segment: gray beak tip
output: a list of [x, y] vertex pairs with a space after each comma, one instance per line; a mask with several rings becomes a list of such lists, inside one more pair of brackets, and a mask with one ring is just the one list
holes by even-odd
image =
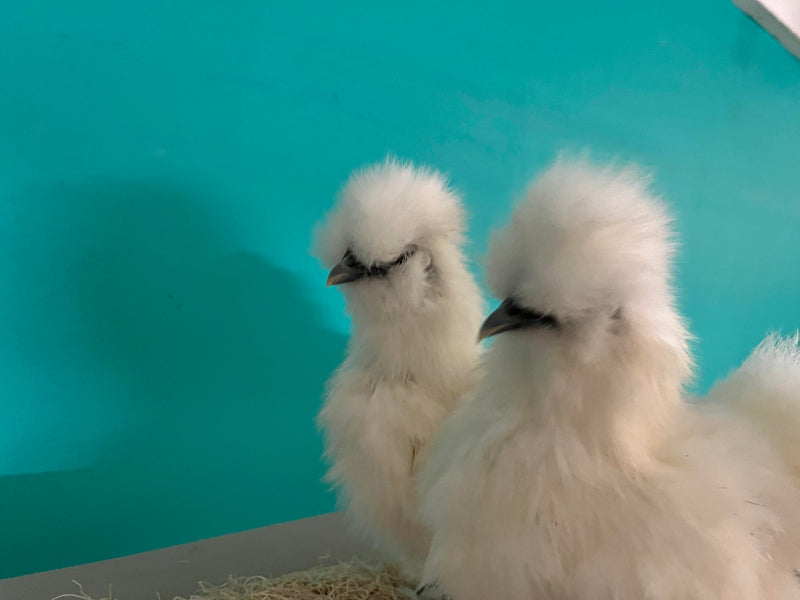
[[482, 341], [506, 330], [506, 327], [502, 326], [492, 325], [486, 323], [480, 330], [477, 337], [477, 343], [481, 343]]
[[328, 287], [359, 280], [365, 275], [361, 270], [350, 267], [342, 263], [335, 265], [328, 275], [326, 282], [326, 287]]

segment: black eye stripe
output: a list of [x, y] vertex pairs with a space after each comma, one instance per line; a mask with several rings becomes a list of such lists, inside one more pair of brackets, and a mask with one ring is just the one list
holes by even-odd
[[365, 268], [363, 264], [357, 259], [351, 249], [347, 249], [341, 261], [348, 266], [356, 268]]
[[390, 263], [390, 266], [395, 266], [400, 265], [406, 262], [417, 250], [416, 246], [411, 246], [403, 253], [396, 259]]
[[513, 299], [509, 298], [506, 302], [506, 310], [509, 315], [530, 321], [536, 321], [543, 325], [557, 328], [561, 326], [558, 319], [552, 315], [540, 312], [526, 308], [520, 305]]
[[352, 250], [348, 248], [343, 256], [342, 260], [347, 266], [362, 270], [366, 273], [368, 277], [385, 277], [391, 268], [397, 266], [404, 264], [417, 250], [417, 246], [410, 246], [407, 250], [402, 253], [399, 257], [392, 261], [384, 263], [377, 263], [369, 267], [358, 260]]

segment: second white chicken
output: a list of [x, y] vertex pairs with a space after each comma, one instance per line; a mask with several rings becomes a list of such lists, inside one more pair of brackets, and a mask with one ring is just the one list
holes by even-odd
[[439, 174], [390, 160], [352, 175], [342, 192], [338, 203], [318, 233], [317, 253], [331, 270], [327, 284], [341, 286], [352, 318], [352, 333], [345, 360], [328, 384], [327, 398], [318, 419], [326, 437], [326, 453], [331, 464], [327, 479], [336, 485], [351, 522], [376, 543], [386, 557], [400, 566], [407, 576], [417, 578], [429, 547], [430, 535], [420, 520], [415, 486], [418, 470], [425, 460], [429, 443], [443, 418], [453, 410], [462, 396], [474, 386], [480, 349], [474, 338], [483, 314], [481, 297], [462, 253], [464, 218], [461, 202]]

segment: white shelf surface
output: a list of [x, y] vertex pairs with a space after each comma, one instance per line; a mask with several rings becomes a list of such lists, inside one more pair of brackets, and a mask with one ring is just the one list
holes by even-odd
[[50, 600], [61, 594], [78, 592], [73, 580], [81, 583], [85, 592], [96, 598], [108, 597], [109, 584], [115, 598], [122, 600], [143, 600], [170, 599], [177, 595], [187, 596], [198, 587], [198, 581], [221, 583], [230, 575], [240, 576], [255, 575], [273, 576], [316, 566], [324, 555], [334, 560], [347, 560], [355, 556], [368, 560], [376, 558], [368, 545], [349, 534], [341, 512], [319, 516], [115, 559], [13, 578], [0, 580], [0, 600]]

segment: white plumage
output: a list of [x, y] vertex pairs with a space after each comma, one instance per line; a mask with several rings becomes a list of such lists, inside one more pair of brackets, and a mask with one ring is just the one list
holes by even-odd
[[766, 437], [784, 459], [800, 483], [800, 334], [785, 338], [772, 333], [757, 347], [740, 368], [709, 391], [709, 401], [730, 406], [757, 427], [762, 435]]
[[326, 453], [331, 464], [327, 479], [337, 486], [351, 521], [410, 576], [418, 577], [431, 538], [420, 522], [415, 487], [416, 475], [425, 458], [429, 441], [443, 419], [474, 384], [480, 349], [474, 337], [482, 319], [482, 299], [462, 256], [464, 218], [460, 200], [439, 174], [389, 160], [354, 174], [344, 188], [336, 205], [318, 232], [316, 252], [326, 266], [332, 269], [328, 284], [341, 284], [352, 319], [352, 333], [346, 358], [328, 384], [327, 398], [318, 418], [326, 438]]
[[[666, 208], [649, 192], [647, 180], [634, 168], [598, 168], [583, 162], [557, 162], [534, 183], [514, 212], [510, 224], [493, 237], [486, 273], [494, 295], [507, 300], [484, 323], [482, 335], [498, 335], [485, 357], [486, 374], [474, 398], [467, 400], [442, 426], [420, 480], [423, 517], [434, 533], [424, 575], [456, 600], [800, 600], [800, 586], [793, 571], [800, 566], [800, 493], [787, 462], [797, 458], [797, 436], [781, 418], [800, 415], [797, 388], [777, 390], [762, 363], [733, 375], [753, 384], [735, 406], [753, 408], [747, 412], [718, 404], [692, 406], [683, 401], [683, 386], [692, 373], [686, 330], [674, 306], [670, 277], [674, 243]], [[749, 413], [764, 414], [764, 428], [785, 437], [774, 445], [741, 416]], [[796, 346], [774, 353], [768, 346], [751, 360], [775, 365], [774, 356], [797, 356]], [[720, 403], [730, 395], [719, 390]]]

